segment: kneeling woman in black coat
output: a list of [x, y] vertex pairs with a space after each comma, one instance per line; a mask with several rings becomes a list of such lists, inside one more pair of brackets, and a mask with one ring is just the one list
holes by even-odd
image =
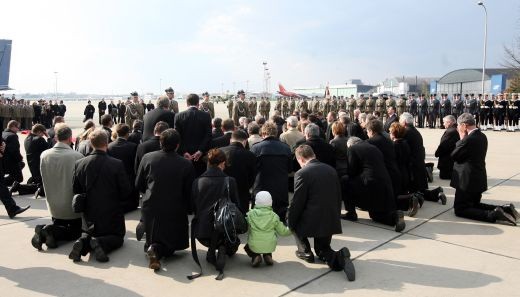
[[209, 263], [214, 264], [217, 270], [222, 273], [225, 265], [226, 255], [230, 256], [235, 254], [240, 243], [239, 238], [231, 238], [231, 242], [226, 234], [216, 231], [214, 227], [214, 204], [224, 195], [228, 195], [226, 179], [229, 178], [229, 196], [232, 202], [238, 206], [239, 201], [237, 187], [235, 179], [226, 175], [222, 170], [225, 168], [226, 158], [225, 154], [219, 149], [211, 149], [208, 154], [208, 168], [201, 176], [194, 181], [192, 188], [192, 200], [194, 204], [195, 218], [192, 224], [195, 235], [199, 242], [208, 248], [206, 259]]

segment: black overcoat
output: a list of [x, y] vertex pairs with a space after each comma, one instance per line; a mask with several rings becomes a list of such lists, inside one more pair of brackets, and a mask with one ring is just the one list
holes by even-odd
[[144, 155], [150, 152], [157, 151], [161, 149], [160, 142], [160, 137], [158, 136], [153, 136], [153, 137], [141, 143], [137, 146], [137, 150], [136, 152], [134, 166], [136, 174], [140, 164], [140, 163]]
[[416, 128], [409, 124], [406, 128], [406, 132], [404, 138], [407, 141], [410, 148], [410, 154], [411, 170], [410, 174], [411, 178], [410, 183], [410, 191], [414, 192], [428, 189], [428, 184], [426, 175], [425, 162], [425, 149], [423, 143], [423, 139], [420, 133]]
[[435, 152], [435, 157], [439, 157], [438, 161], [437, 168], [442, 171], [452, 172], [453, 168], [454, 162], [451, 156], [451, 154], [455, 148], [456, 143], [460, 140], [460, 137], [457, 130], [457, 126], [455, 125], [446, 129], [442, 137], [441, 138], [440, 143], [438, 147]]
[[456, 189], [471, 193], [481, 193], [487, 191], [487, 177], [485, 160], [488, 144], [487, 137], [478, 128], [463, 139], [458, 141], [455, 148], [451, 154], [451, 156], [455, 162], [450, 186]]
[[179, 133], [181, 137], [181, 142], [178, 151], [181, 155], [187, 152], [192, 154], [198, 151], [205, 153], [208, 151], [211, 138], [211, 118], [210, 114], [199, 110], [195, 107], [190, 107], [186, 110], [175, 115], [175, 128]]
[[393, 193], [396, 195], [401, 193], [401, 188], [400, 190], [401, 182], [401, 176], [396, 160], [396, 156], [395, 152], [394, 145], [391, 140], [387, 138], [380, 134], [377, 134], [367, 140], [369, 143], [375, 146], [380, 150], [383, 155], [384, 163], [392, 182]]
[[169, 126], [169, 128], [174, 128], [175, 120], [175, 114], [169, 110], [165, 110], [161, 108], [157, 108], [150, 111], [145, 114], [143, 120], [143, 129], [142, 140], [143, 142], [153, 137], [154, 135], [154, 130], [155, 126], [158, 122], [162, 121], [166, 122]]

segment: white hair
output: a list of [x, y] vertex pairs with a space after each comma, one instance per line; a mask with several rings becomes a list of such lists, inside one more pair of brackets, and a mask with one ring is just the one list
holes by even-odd
[[349, 138], [347, 142], [347, 147], [350, 147], [358, 143], [362, 142], [362, 140], [358, 137], [353, 136]]
[[407, 124], [412, 125], [414, 124], [414, 118], [411, 113], [405, 112], [400, 116], [400, 123], [404, 123], [403, 122]]
[[286, 121], [288, 125], [289, 126], [294, 128], [297, 127], [298, 123], [298, 118], [295, 116], [292, 116], [288, 117]]

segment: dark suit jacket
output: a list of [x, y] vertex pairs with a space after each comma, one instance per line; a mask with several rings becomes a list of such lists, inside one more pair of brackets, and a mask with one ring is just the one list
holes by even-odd
[[389, 133], [389, 129], [392, 123], [397, 122], [398, 122], [398, 118], [396, 114], [394, 114], [386, 120], [384, 126], [384, 132], [385, 130], [388, 134]]
[[73, 183], [73, 190], [74, 194], [87, 193], [86, 205], [86, 209], [83, 214], [89, 228], [93, 229], [93, 236], [114, 235], [124, 237], [126, 230], [122, 204], [128, 196], [131, 190], [129, 182], [125, 172], [124, 164], [121, 161], [109, 156], [104, 152], [96, 150], [84, 158], [76, 161], [75, 165]]
[[220, 149], [226, 154], [227, 159], [225, 173], [229, 176], [235, 178], [238, 186], [238, 194], [240, 203], [239, 208], [244, 214], [248, 211], [251, 198], [249, 191], [254, 183], [256, 175], [256, 156], [250, 151], [245, 149], [241, 143], [237, 142], [234, 142], [227, 146]]
[[231, 132], [227, 132], [222, 136], [212, 139], [210, 143], [210, 148], [220, 148], [225, 147], [230, 145], [230, 141], [232, 133]]
[[478, 128], [463, 139], [458, 141], [455, 148], [451, 154], [451, 156], [455, 162], [453, 170], [452, 180], [450, 184], [453, 188], [472, 193], [481, 193], [487, 190], [487, 177], [485, 160], [488, 144], [487, 138]]
[[397, 165], [396, 158], [395, 150], [393, 142], [389, 139], [380, 134], [377, 134], [367, 140], [367, 142], [375, 146], [380, 150], [383, 155], [384, 163], [392, 181], [393, 190], [394, 194], [401, 194], [401, 175]]
[[179, 133], [181, 137], [181, 142], [178, 151], [181, 155], [187, 152], [192, 154], [198, 151], [205, 153], [208, 151], [211, 138], [211, 119], [210, 114], [199, 110], [194, 107], [190, 107], [186, 110], [175, 115], [175, 128]]
[[142, 131], [138, 130], [133, 130], [131, 134], [129, 135], [128, 140], [130, 142], [132, 142], [138, 145], [141, 143], [142, 135]]
[[294, 195], [288, 213], [288, 225], [299, 237], [325, 237], [342, 233], [340, 214], [342, 201], [339, 180], [335, 169], [315, 159], [310, 161], [306, 166], [295, 173], [294, 182]]
[[106, 127], [103, 126], [102, 129], [107, 133], [108, 137], [108, 143], [111, 143], [112, 141], [111, 136], [112, 138], [112, 130], [110, 128]]
[[160, 151], [156, 151], [145, 155], [142, 160], [137, 173], [135, 184], [137, 188], [143, 195], [142, 216], [146, 232], [146, 236], [147, 242], [154, 243], [160, 243], [173, 250], [181, 250], [189, 247], [188, 224], [188, 214], [191, 210], [190, 196], [195, 173], [193, 166], [191, 162], [178, 155], [175, 151], [170, 152]]
[[379, 149], [367, 142], [361, 142], [350, 147], [348, 155], [348, 174], [349, 178], [346, 186], [349, 190], [357, 205], [369, 211], [378, 211], [385, 212], [395, 210], [395, 199], [393, 193], [392, 182], [384, 164], [383, 155]]
[[41, 178], [40, 167], [40, 156], [45, 150], [49, 148], [48, 144], [44, 138], [38, 136], [31, 133], [27, 137], [24, 142], [28, 165], [30, 171], [33, 178]]
[[142, 138], [143, 142], [153, 137], [154, 135], [154, 130], [155, 126], [158, 122], [163, 121], [168, 124], [170, 128], [174, 128], [175, 118], [175, 114], [168, 110], [158, 108], [150, 111], [146, 113], [143, 120], [144, 124]]
[[[328, 143], [325, 142], [322, 138], [318, 137], [313, 137], [309, 139], [297, 142], [296, 147], [302, 144], [309, 145], [313, 150], [317, 159], [321, 162], [328, 165], [333, 166], [331, 167], [336, 168], [336, 161], [335, 156], [334, 147]], [[295, 170], [300, 168], [298, 163], [295, 161], [293, 164]]]
[[452, 151], [455, 149], [456, 142], [460, 140], [460, 137], [457, 131], [457, 126], [455, 125], [446, 129], [446, 130], [441, 138], [440, 143], [435, 153], [435, 157], [439, 157], [437, 168], [440, 170], [451, 172], [453, 169], [454, 162], [451, 156]]
[[137, 145], [134, 143], [128, 141], [123, 138], [117, 138], [116, 140], [108, 145], [108, 154], [113, 157], [117, 159], [122, 161], [125, 167], [125, 171], [130, 181], [132, 184], [135, 178], [134, 164], [136, 155]]
[[48, 147], [51, 148], [56, 144], [55, 136], [55, 132], [54, 127], [50, 127], [52, 128], [47, 129], [47, 133], [48, 137], [47, 139]]
[[20, 167], [20, 163], [23, 159], [23, 158], [20, 152], [20, 145], [18, 135], [6, 128], [2, 133], [2, 137], [6, 145], [3, 158], [2, 157], [3, 167], [6, 173], [10, 173], [21, 169]]
[[150, 152], [157, 151], [161, 149], [160, 144], [160, 138], [159, 136], [155, 136], [143, 142], [137, 146], [137, 151], [136, 153], [134, 165], [135, 170], [136, 174], [138, 169], [141, 161], [144, 155]]
[[409, 124], [406, 129], [406, 133], [404, 139], [407, 141], [410, 148], [410, 161], [412, 165], [410, 175], [411, 178], [410, 183], [410, 190], [413, 192], [428, 189], [428, 185], [427, 181], [425, 165], [425, 149], [423, 143], [423, 139], [420, 133], [416, 128]]

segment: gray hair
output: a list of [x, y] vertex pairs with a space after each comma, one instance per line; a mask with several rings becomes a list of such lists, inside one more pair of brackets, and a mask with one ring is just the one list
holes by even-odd
[[319, 128], [316, 124], [310, 123], [305, 128], [304, 132], [306, 136], [313, 137], [319, 137], [320, 133], [320, 129]]
[[288, 117], [286, 121], [287, 121], [288, 126], [293, 127], [293, 128], [297, 127], [298, 123], [298, 118], [295, 116], [291, 116], [289, 117]]
[[69, 140], [72, 136], [72, 132], [70, 128], [64, 123], [57, 123], [55, 127], [55, 134], [58, 141], [64, 141]]
[[448, 115], [443, 118], [444, 121], [448, 121], [452, 123], [455, 123], [456, 121], [455, 117], [452, 115]]
[[349, 138], [347, 142], [347, 147], [350, 147], [358, 143], [362, 142], [362, 140], [358, 137], [353, 136]]
[[404, 122], [406, 124], [413, 125], [414, 123], [414, 118], [411, 113], [405, 112], [400, 116], [400, 122], [402, 123]]
[[460, 115], [457, 120], [457, 124], [465, 124], [469, 126], [474, 126], [477, 124], [473, 115], [469, 113], [464, 113]]
[[248, 121], [247, 117], [240, 117], [239, 120], [239, 124], [242, 125]]
[[162, 97], [162, 96], [158, 98], [156, 103], [158, 108], [163, 108], [161, 109], [167, 108], [169, 107], [170, 101], [168, 97]]
[[366, 118], [367, 118], [367, 114], [365, 113], [360, 113], [358, 117], [359, 122], [361, 123], [365, 122]]

